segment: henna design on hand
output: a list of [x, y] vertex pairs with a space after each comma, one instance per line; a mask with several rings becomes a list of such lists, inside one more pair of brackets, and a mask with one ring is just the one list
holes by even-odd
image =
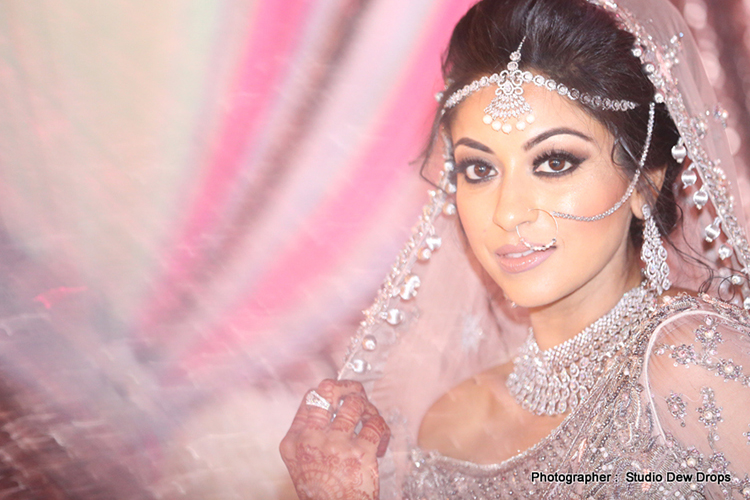
[[[332, 407], [328, 410], [305, 404], [304, 399], [287, 434], [280, 445], [280, 451], [301, 500], [376, 500], [379, 496], [379, 477], [377, 457], [384, 455], [390, 436], [390, 429], [375, 407], [368, 400], [361, 384], [353, 381], [324, 380], [315, 391], [330, 402]], [[354, 432], [361, 421], [362, 427], [359, 433]]]
[[[317, 447], [300, 443], [297, 448], [296, 461], [289, 469], [298, 494], [301, 500], [373, 500], [378, 498], [379, 494], [377, 469], [370, 468], [369, 481], [365, 481], [361, 460], [351, 457], [343, 459], [336, 454], [326, 454]], [[362, 487], [372, 486], [376, 487], [372, 494], [363, 491]]]

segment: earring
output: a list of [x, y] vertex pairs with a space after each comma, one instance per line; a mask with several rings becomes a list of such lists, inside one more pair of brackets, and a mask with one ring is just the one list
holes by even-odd
[[649, 288], [655, 290], [660, 295], [670, 288], [669, 274], [670, 270], [667, 261], [667, 252], [662, 243], [660, 235], [650, 208], [648, 204], [644, 204], [642, 210], [644, 217], [643, 241], [641, 251], [641, 259], [645, 264], [645, 270]]

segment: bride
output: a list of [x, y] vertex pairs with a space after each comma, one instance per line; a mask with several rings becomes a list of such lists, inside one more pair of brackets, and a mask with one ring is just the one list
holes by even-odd
[[737, 304], [750, 295], [746, 265], [750, 254], [741, 219], [732, 160], [723, 130], [727, 114], [718, 106], [686, 27], [668, 1], [624, 0], [482, 0], [465, 15], [454, 30], [444, 65], [446, 83], [423, 172], [435, 185], [422, 217], [361, 325], [337, 380], [326, 380], [307, 394], [280, 449], [300, 498], [750, 498], [750, 391], [750, 317]]

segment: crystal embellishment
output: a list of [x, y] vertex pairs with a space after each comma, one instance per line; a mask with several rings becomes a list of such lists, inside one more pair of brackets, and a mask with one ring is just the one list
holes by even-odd
[[531, 329], [528, 338], [513, 362], [514, 367], [506, 383], [510, 393], [523, 408], [538, 415], [557, 415], [576, 408], [588, 395], [596, 380], [603, 372], [607, 360], [613, 357], [624, 344], [643, 319], [656, 304], [655, 295], [642, 284], [626, 293], [613, 309], [574, 337], [563, 343], [546, 351], [540, 351]]
[[627, 100], [611, 99], [607, 97], [593, 96], [568, 87], [542, 75], [536, 75], [528, 71], [519, 70], [522, 46], [525, 41], [525, 36], [520, 45], [511, 55], [505, 70], [473, 81], [455, 92], [445, 101], [444, 110], [453, 108], [470, 95], [489, 86], [496, 85], [495, 96], [485, 110], [484, 123], [491, 126], [494, 130], [509, 133], [514, 129], [524, 130], [528, 124], [533, 123], [535, 118], [530, 106], [524, 97], [523, 85], [530, 83], [592, 108], [614, 111], [628, 111], [637, 107], [637, 103]]

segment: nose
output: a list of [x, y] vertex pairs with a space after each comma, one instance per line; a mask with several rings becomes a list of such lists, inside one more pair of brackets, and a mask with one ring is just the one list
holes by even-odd
[[508, 232], [515, 232], [515, 228], [521, 224], [534, 221], [537, 216], [536, 212], [531, 209], [533, 204], [530, 198], [531, 190], [522, 179], [515, 179], [510, 174], [504, 178], [502, 183], [497, 191], [497, 195], [494, 214], [492, 221], [498, 226]]

